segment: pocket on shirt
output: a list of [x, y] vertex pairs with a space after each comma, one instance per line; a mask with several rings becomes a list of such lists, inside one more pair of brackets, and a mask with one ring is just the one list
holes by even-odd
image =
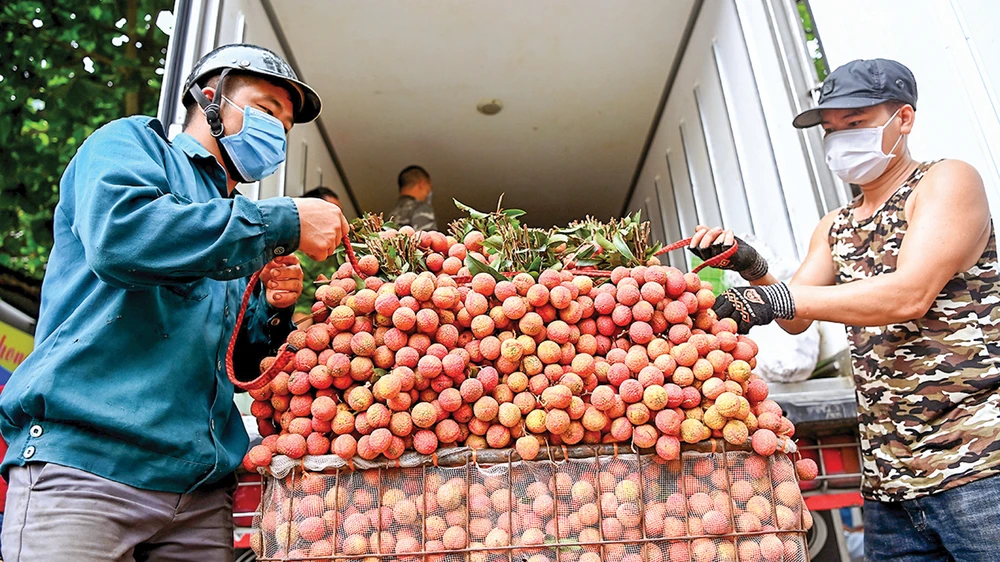
[[204, 280], [200, 280], [189, 284], [171, 285], [164, 286], [167, 290], [187, 300], [199, 302], [205, 299], [209, 294], [208, 288], [204, 286]]

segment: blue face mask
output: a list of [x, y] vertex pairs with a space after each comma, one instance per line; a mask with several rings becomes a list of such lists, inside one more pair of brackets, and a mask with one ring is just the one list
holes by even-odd
[[[242, 183], [258, 181], [274, 173], [286, 157], [286, 133], [280, 120], [264, 112], [247, 105], [243, 110], [243, 127], [238, 133], [224, 136], [218, 139], [240, 177], [233, 178]], [[223, 96], [224, 101], [239, 109], [232, 101]]]

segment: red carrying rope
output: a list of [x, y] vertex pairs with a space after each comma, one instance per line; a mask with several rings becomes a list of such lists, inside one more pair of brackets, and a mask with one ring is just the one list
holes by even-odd
[[351, 265], [356, 274], [363, 278], [367, 276], [361, 272], [358, 260], [354, 252], [347, 233], [345, 233], [342, 239], [342, 243], [344, 246], [346, 254]]
[[[250, 300], [261, 273], [259, 270], [251, 276], [244, 294], [227, 350], [226, 367], [229, 380], [238, 388], [245, 390], [256, 390], [265, 386], [287, 367], [288, 363], [293, 360], [298, 349], [287, 343], [280, 347], [275, 361], [258, 377], [250, 381], [239, 381], [234, 374], [233, 354], [239, 332]], [[737, 245], [735, 241], [732, 246], [722, 253], [707, 260], [692, 270], [696, 273], [707, 266], [724, 265], [737, 250]], [[360, 270], [357, 258], [345, 232], [342, 240], [348, 259], [357, 275], [365, 277]], [[690, 244], [691, 237], [666, 246], [653, 255], [659, 255], [683, 248]], [[568, 269], [571, 273], [597, 277], [610, 277], [610, 272], [598, 270], [590, 270]], [[471, 282], [471, 276], [453, 276], [456, 282]], [[515, 273], [505, 273], [505, 275], [511, 276]]]
[[[718, 255], [706, 260], [692, 270], [695, 274], [705, 267], [712, 267], [723, 266], [727, 264], [730, 257], [735, 254], [739, 246], [734, 239], [732, 246]], [[691, 243], [692, 238], [687, 238], [669, 245], [656, 252], [656, 256], [686, 247]]]
[[[240, 308], [237, 315], [232, 335], [227, 348], [226, 361], [227, 376], [236, 387], [245, 390], [257, 390], [267, 385], [293, 360], [298, 349], [287, 343], [280, 346], [275, 362], [256, 378], [250, 381], [240, 381], [235, 374], [233, 362], [233, 355], [239, 332], [250, 300], [262, 271], [258, 271], [251, 276], [243, 296]], [[349, 260], [357, 274], [361, 275], [357, 259], [350, 244], [347, 233], [341, 238]]]

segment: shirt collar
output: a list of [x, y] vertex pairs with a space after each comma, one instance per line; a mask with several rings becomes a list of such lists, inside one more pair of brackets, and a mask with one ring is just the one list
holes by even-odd
[[232, 194], [228, 192], [225, 173], [222, 167], [214, 156], [199, 142], [192, 136], [186, 133], [178, 133], [172, 141], [173, 145], [181, 149], [187, 156], [193, 160], [199, 161], [203, 164], [210, 162], [209, 167], [213, 175], [219, 175], [216, 179], [216, 186], [223, 197], [231, 198], [239, 194], [235, 189]]
[[215, 158], [205, 147], [190, 135], [186, 133], [178, 133], [171, 143], [180, 148], [191, 158], [210, 158], [214, 160]]

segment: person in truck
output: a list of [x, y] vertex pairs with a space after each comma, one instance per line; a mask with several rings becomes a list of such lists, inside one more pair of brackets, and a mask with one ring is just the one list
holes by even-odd
[[347, 225], [338, 207], [319, 198], [274, 198], [256, 202], [240, 195], [235, 186], [270, 176], [285, 158], [286, 136], [294, 124], [311, 122], [320, 114], [321, 100], [278, 55], [254, 45], [228, 45], [209, 53], [196, 64], [185, 86], [186, 121], [182, 133], [169, 141], [160, 122], [147, 116], [118, 119], [95, 131], [80, 148], [63, 174], [55, 216], [54, 243], [43, 286], [35, 349], [13, 374], [0, 397], [0, 431], [10, 447], [0, 467], [9, 484], [2, 539], [4, 561], [232, 560], [233, 551], [232, 491], [248, 441], [224, 362], [249, 274], [264, 269], [235, 342], [235, 372], [256, 379], [260, 359], [272, 352], [291, 330], [292, 308], [302, 288], [302, 274], [293, 253], [297, 248], [316, 259], [325, 259], [339, 243]]
[[719, 316], [735, 319], [741, 332], [775, 320], [789, 333], [800, 333], [816, 320], [845, 323], [851, 345], [863, 457], [864, 545], [866, 561], [1000, 561], [1000, 442], [995, 436], [1000, 418], [1000, 278], [996, 241], [983, 181], [972, 165], [956, 160], [917, 162], [908, 151], [908, 136], [914, 128], [917, 91], [913, 74], [899, 62], [880, 59], [852, 61], [832, 72], [822, 86], [818, 106], [799, 114], [792, 123], [796, 128], [823, 126], [826, 163], [844, 182], [860, 186], [860, 195], [847, 205], [826, 215], [815, 229], [806, 258], [788, 285], [777, 281], [754, 249], [720, 228], [698, 227], [690, 249], [705, 260], [738, 243], [726, 267], [740, 272], [752, 285], [723, 291], [714, 307]]
[[415, 230], [437, 230], [437, 225], [432, 200], [432, 186], [430, 176], [426, 170], [419, 166], [409, 166], [400, 172], [398, 176], [399, 198], [396, 205], [389, 214], [390, 220], [398, 226], [410, 226]]

